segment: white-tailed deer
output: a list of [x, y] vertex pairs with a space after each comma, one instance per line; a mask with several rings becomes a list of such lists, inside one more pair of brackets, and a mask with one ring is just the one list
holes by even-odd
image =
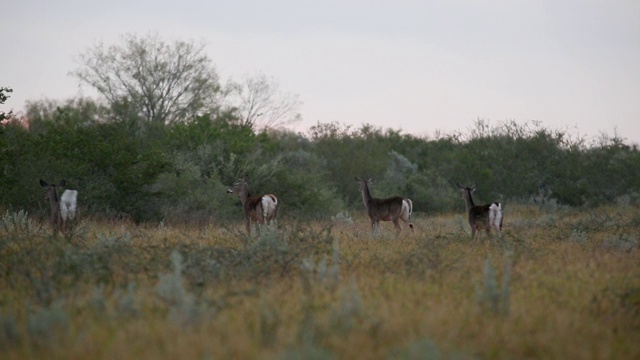
[[476, 237], [476, 233], [481, 230], [486, 230], [487, 234], [491, 237], [491, 229], [494, 228], [498, 231], [498, 235], [502, 232], [503, 216], [503, 211], [502, 206], [499, 202], [495, 202], [488, 204], [476, 206], [473, 201], [472, 194], [476, 189], [475, 185], [468, 187], [463, 186], [458, 183], [457, 186], [461, 192], [466, 205], [466, 210], [468, 214], [468, 221], [471, 228], [471, 238], [473, 241]]
[[246, 218], [246, 228], [248, 233], [251, 234], [251, 222], [252, 220], [259, 224], [263, 224], [266, 222], [267, 226], [276, 218], [277, 212], [278, 201], [275, 195], [271, 194], [267, 194], [258, 196], [252, 196], [249, 191], [248, 176], [245, 175], [245, 177], [236, 181], [231, 187], [227, 189], [227, 193], [237, 193], [243, 206], [244, 213]]
[[372, 232], [378, 227], [380, 221], [392, 221], [399, 234], [403, 227], [399, 224], [400, 219], [408, 225], [412, 232], [414, 232], [414, 224], [410, 220], [413, 208], [412, 201], [408, 198], [404, 198], [399, 196], [383, 199], [373, 198], [370, 192], [369, 185], [373, 180], [372, 178], [364, 180], [356, 176], [355, 179], [359, 184], [364, 204], [371, 221]]
[[77, 214], [77, 190], [65, 190], [59, 198], [59, 189], [65, 186], [67, 182], [63, 179], [59, 184], [49, 184], [40, 178], [40, 184], [46, 191], [46, 198], [49, 200], [51, 208], [50, 220], [52, 224], [54, 235], [59, 231], [64, 234], [66, 232], [67, 224], [75, 219]]

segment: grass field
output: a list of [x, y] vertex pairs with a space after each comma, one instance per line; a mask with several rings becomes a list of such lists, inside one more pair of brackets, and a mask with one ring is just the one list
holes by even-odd
[[140, 226], [125, 222], [100, 222], [83, 219], [68, 237], [52, 237], [49, 226], [21, 213], [5, 212], [0, 225], [0, 357], [8, 359], [474, 359], [640, 359], [640, 208], [627, 206], [600, 208], [594, 211], [513, 205], [505, 210], [504, 236], [490, 240], [482, 233], [480, 242], [470, 242], [468, 225], [461, 214], [415, 217], [416, 235], [393, 236], [391, 223], [384, 223], [382, 231], [372, 236], [367, 220], [360, 214], [324, 222], [304, 223], [280, 219], [276, 230], [263, 229], [261, 236], [247, 237], [242, 222], [197, 228], [167, 224]]

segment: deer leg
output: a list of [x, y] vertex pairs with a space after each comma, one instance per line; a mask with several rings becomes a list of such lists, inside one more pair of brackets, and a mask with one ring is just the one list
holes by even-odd
[[256, 207], [255, 223], [256, 221], [256, 230], [259, 234], [260, 233], [260, 229], [265, 222], [265, 218], [264, 209], [261, 203]]
[[54, 224], [54, 230], [56, 237], [58, 233], [62, 232], [62, 219], [58, 217], [56, 220]]
[[396, 218], [392, 220], [394, 225], [396, 229], [398, 234], [401, 232], [402, 228], [402, 227], [399, 222], [399, 220], [400, 219]]
[[251, 222], [250, 218], [247, 217], [246, 222], [246, 229], [249, 235], [251, 234]]
[[499, 237], [501, 237], [502, 233], [500, 226], [497, 223], [495, 226], [498, 238]]

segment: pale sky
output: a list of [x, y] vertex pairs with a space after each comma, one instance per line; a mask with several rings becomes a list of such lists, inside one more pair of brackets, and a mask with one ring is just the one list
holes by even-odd
[[27, 100], [53, 99], [63, 100], [83, 94], [93, 96], [93, 90], [67, 74], [78, 67], [77, 56], [100, 40], [108, 45], [118, 43], [122, 34], [157, 32], [163, 40], [193, 40], [206, 43], [207, 52], [223, 81], [236, 80], [258, 71], [277, 80], [282, 91], [300, 95], [302, 122], [295, 127], [302, 132], [318, 122], [337, 122], [358, 127], [365, 123], [432, 138], [435, 132], [468, 131], [479, 118], [495, 124], [509, 120], [523, 122], [539, 121], [547, 128], [567, 131], [571, 134], [595, 139], [602, 133], [619, 136], [640, 144], [640, 0], [527, 1], [507, 0], [408, 1], [321, 0], [219, 1], [114, 0], [108, 1], [64, 0], [4, 0], [2, 5], [0, 85], [15, 89], [2, 110], [21, 110]]

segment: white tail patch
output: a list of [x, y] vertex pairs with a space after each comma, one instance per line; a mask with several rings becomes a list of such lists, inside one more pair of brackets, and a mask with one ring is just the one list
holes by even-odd
[[53, 232], [55, 236], [59, 232], [65, 233], [68, 220], [73, 220], [77, 214], [77, 190], [65, 190], [59, 198], [58, 193], [59, 189], [65, 186], [67, 182], [63, 179], [59, 184], [50, 184], [40, 178], [40, 184], [46, 191], [46, 198], [48, 199], [51, 206], [50, 220], [53, 226]]
[[262, 207], [263, 213], [263, 218], [268, 221], [269, 220], [274, 217], [277, 207], [278, 203], [277, 198], [273, 195], [268, 194], [270, 195], [264, 195], [261, 200]]
[[69, 219], [74, 220], [77, 212], [77, 190], [65, 190], [62, 195], [60, 199], [60, 214], [64, 222]]
[[489, 221], [489, 226], [494, 227], [499, 231], [503, 230], [502, 229], [502, 224], [503, 214], [502, 205], [498, 202], [494, 202], [496, 203], [491, 204], [490, 208]]
[[407, 223], [412, 232], [414, 231], [414, 224], [410, 222], [411, 217], [413, 209], [413, 205], [411, 199], [407, 198], [406, 197], [403, 201], [402, 212], [401, 210], [400, 218], [406, 223]]
[[401, 214], [401, 218], [405, 219], [407, 221], [409, 220], [412, 214], [413, 207], [412, 202], [410, 199], [406, 198], [404, 199], [403, 200], [403, 205]]

